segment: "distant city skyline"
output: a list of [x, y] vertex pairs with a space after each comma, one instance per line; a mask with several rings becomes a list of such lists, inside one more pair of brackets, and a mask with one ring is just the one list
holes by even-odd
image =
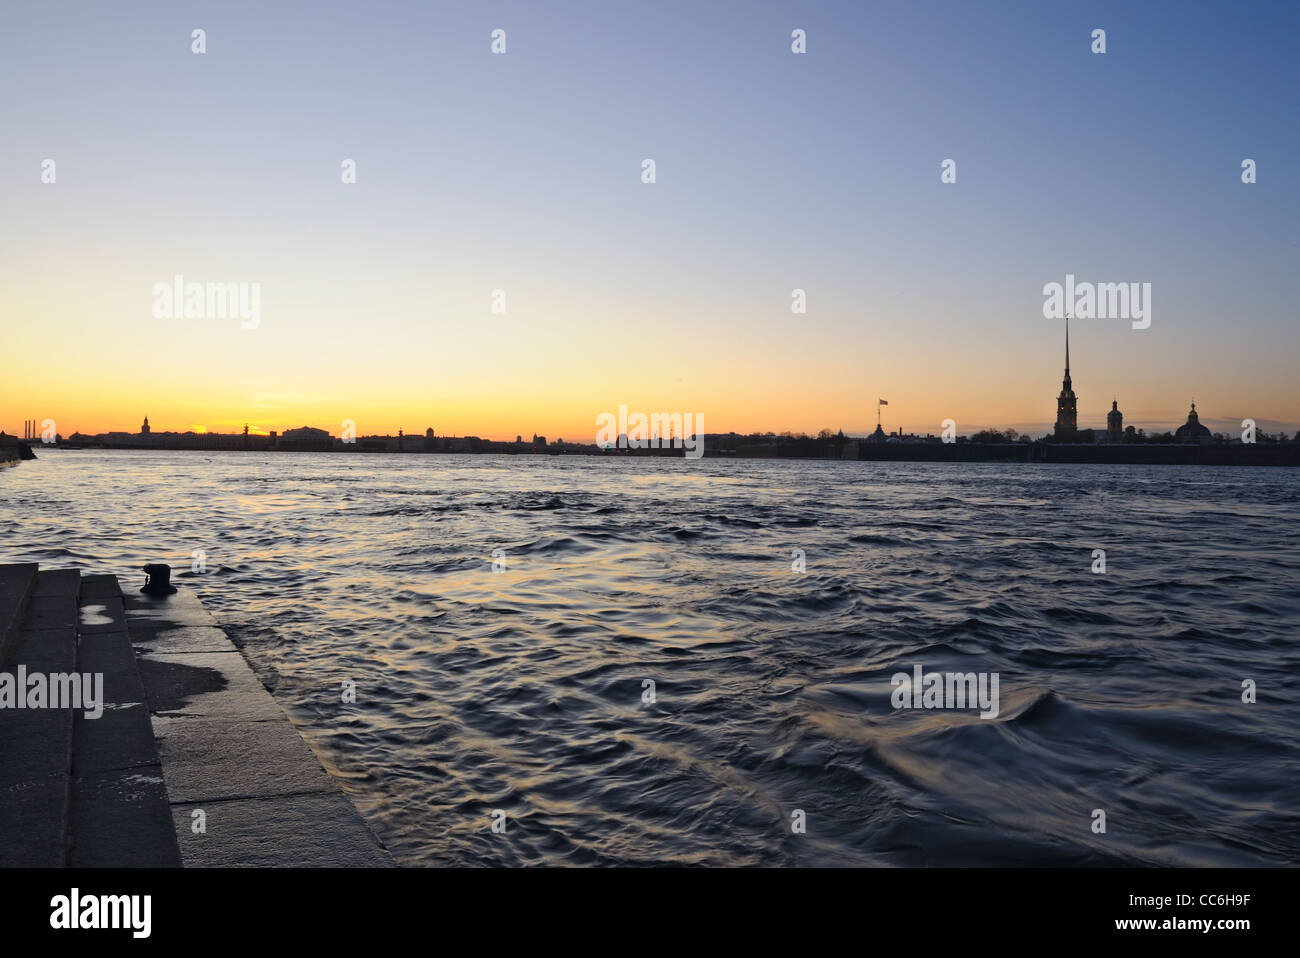
[[[1011, 430], [1038, 438], [1054, 438], [1059, 441], [1073, 441], [1080, 433], [1093, 432], [1099, 435], [1108, 433], [1112, 419], [1130, 428], [1154, 434], [1176, 431], [1185, 420], [1170, 424], [1159, 421], [1124, 421], [1124, 414], [1115, 396], [1102, 424], [1095, 424], [1077, 419], [1077, 395], [1073, 392], [1070, 359], [1069, 319], [1065, 322], [1064, 365], [1062, 389], [1057, 400], [1057, 415], [1042, 437], [1043, 423], [1014, 423], [1009, 426], [989, 424], [955, 426], [958, 434], [968, 435], [987, 430]], [[205, 424], [189, 424], [183, 427], [154, 429], [145, 415], [139, 430], [113, 429], [58, 431], [61, 436], [152, 433], [274, 436], [295, 429], [321, 429], [333, 436], [337, 432], [328, 425], [316, 422], [274, 428], [246, 420], [232, 429], [209, 429]], [[479, 430], [441, 432], [431, 425], [413, 430], [400, 425], [395, 429], [379, 429], [366, 433], [353, 419], [339, 421], [337, 434], [349, 431], [356, 436], [417, 437], [429, 432], [442, 436], [470, 436], [495, 441], [509, 441], [509, 434], [492, 434]], [[1249, 419], [1266, 434], [1275, 432], [1300, 434], [1286, 423], [1250, 416], [1204, 419], [1207, 430], [1233, 438]], [[890, 405], [882, 396], [872, 404], [877, 411], [877, 430], [845, 430], [841, 427], [826, 426], [804, 429], [712, 429], [712, 434], [775, 434], [788, 433], [814, 435], [826, 429], [864, 437], [881, 429], [881, 409]], [[893, 434], [938, 435], [947, 427], [942, 421], [937, 428], [893, 426], [886, 432]], [[24, 421], [23, 439], [40, 434], [39, 419]], [[586, 431], [570, 430], [570, 443], [584, 444], [588, 442]], [[1198, 417], [1194, 398], [1190, 403], [1189, 413]], [[552, 431], [550, 437], [563, 439], [562, 432]], [[547, 432], [534, 429], [531, 434], [534, 438]], [[515, 433], [518, 442], [529, 430]]]
[[[441, 430], [433, 425], [370, 430], [357, 423], [356, 436], [397, 437], [400, 431], [410, 440], [423, 439], [426, 429], [432, 429], [439, 438], [472, 436], [494, 441], [509, 441], [522, 437], [542, 436], [554, 441], [561, 438], [571, 444], [593, 444], [595, 431], [548, 431], [530, 427], [499, 434], [490, 434], [483, 430]], [[264, 437], [300, 428], [321, 429], [336, 437], [340, 435], [342, 423], [304, 422], [265, 427], [246, 422], [233, 424], [227, 428], [209, 428], [201, 424], [170, 426], [151, 425], [150, 433], [240, 435], [247, 425], [249, 435]], [[958, 435], [971, 435], [983, 431], [1012, 429], [1037, 439], [1053, 435], [1053, 422], [1033, 423], [983, 423], [957, 426]], [[875, 428], [849, 429], [829, 424], [823, 426], [794, 429], [751, 429], [709, 428], [705, 434], [780, 434], [786, 432], [815, 436], [823, 429], [842, 430], [846, 435], [862, 438], [871, 434]], [[1185, 408], [1180, 415], [1165, 421], [1132, 421], [1120, 405], [1124, 426], [1144, 430], [1150, 434], [1173, 432], [1186, 421], [1189, 409]], [[1242, 431], [1242, 419], [1253, 417], [1213, 417], [1200, 413], [1200, 421], [1213, 432], [1235, 437]], [[101, 429], [64, 429], [56, 424], [59, 434], [65, 439], [74, 434], [92, 435], [114, 433], [141, 435], [141, 428], [120, 424]], [[939, 436], [943, 430], [942, 424], [909, 426], [905, 423], [891, 424], [886, 419], [884, 432]], [[1272, 434], [1283, 431], [1289, 438], [1300, 431], [1295, 426], [1269, 419], [1254, 417], [1257, 429]], [[1107, 418], [1103, 415], [1098, 422], [1080, 418], [1078, 429], [1104, 434], [1107, 428]], [[0, 432], [20, 438], [25, 437], [21, 424], [16, 428], [0, 424]], [[40, 419], [35, 419], [35, 430], [39, 436]]]
[[[6, 8], [0, 33], [0, 94], [7, 144], [0, 156], [0, 314], [14, 359], [0, 379], [0, 428], [13, 435], [26, 417], [52, 418], [63, 435], [134, 428], [147, 413], [156, 430], [263, 431], [355, 421], [361, 433], [424, 432], [507, 439], [524, 432], [590, 442], [598, 414], [619, 404], [704, 413], [708, 432], [871, 432], [880, 395], [890, 400], [884, 427], [925, 434], [951, 417], [962, 434], [989, 428], [1050, 433], [1060, 381], [1060, 325], [1043, 314], [1043, 286], [1076, 275], [1081, 282], [1150, 284], [1148, 329], [1112, 318], [1072, 322], [1072, 371], [1079, 428], [1104, 429], [1113, 398], [1134, 427], [1176, 429], [1194, 399], [1212, 431], [1300, 429], [1295, 373], [1300, 86], [1293, 49], [1300, 7], [1277, 4], [1237, 17], [1215, 3], [1090, 4], [832, 3], [805, 9], [775, 3], [535, 4], [427, 7], [232, 3], [212, 10], [112, 8], [90, 3]], [[158, 317], [152, 290], [180, 275], [201, 283], [258, 284], [259, 320]], [[491, 53], [492, 30], [506, 30], [507, 53]], [[1106, 53], [1091, 52], [1093, 29], [1107, 30]], [[791, 52], [792, 30], [806, 31], [807, 53]], [[1244, 160], [1257, 164], [1257, 182], [1242, 183]], [[205, 30], [205, 53], [192, 52], [193, 29]], [[643, 160], [655, 160], [655, 183], [642, 182]]]

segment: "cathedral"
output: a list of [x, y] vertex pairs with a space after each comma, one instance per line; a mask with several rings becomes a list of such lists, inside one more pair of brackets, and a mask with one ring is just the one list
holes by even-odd
[[[1062, 387], [1057, 399], [1057, 415], [1054, 430], [1049, 439], [1060, 442], [1078, 442], [1081, 438], [1077, 420], [1077, 396], [1073, 390], [1070, 371], [1068, 318], [1067, 316], [1065, 339], [1065, 367]], [[1117, 400], [1112, 400], [1112, 410], [1108, 413], [1105, 434], [1106, 441], [1116, 443], [1123, 441], [1123, 416], [1118, 407]], [[1092, 435], [1092, 430], [1087, 430], [1088, 435]]]
[[[1073, 389], [1070, 371], [1068, 315], [1067, 315], [1065, 338], [1065, 366], [1062, 387], [1057, 399], [1057, 414], [1054, 429], [1048, 440], [1059, 442], [1092, 442], [1099, 432], [1091, 429], [1080, 432], [1077, 420], [1077, 397]], [[1172, 437], [1175, 442], [1208, 444], [1214, 442], [1214, 437], [1210, 430], [1199, 422], [1199, 417], [1193, 401], [1186, 423], [1176, 429]], [[1125, 440], [1123, 415], [1119, 409], [1117, 400], [1113, 399], [1111, 409], [1107, 415], [1104, 442], [1119, 443]]]
[[1200, 423], [1194, 402], [1192, 402], [1187, 421], [1174, 432], [1175, 441], [1186, 443], [1200, 443], [1204, 444], [1213, 442], [1213, 435], [1209, 429]]
[[1066, 322], [1065, 357], [1065, 369], [1062, 388], [1057, 401], [1057, 415], [1053, 437], [1056, 441], [1071, 441], [1077, 437], [1077, 398], [1072, 388], [1072, 383], [1070, 375], [1068, 321], [1068, 316]]

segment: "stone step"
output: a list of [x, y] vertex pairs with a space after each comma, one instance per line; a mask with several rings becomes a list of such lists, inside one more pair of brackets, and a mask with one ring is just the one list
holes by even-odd
[[9, 600], [0, 609], [21, 609], [5, 677], [12, 695], [19, 676], [61, 674], [92, 685], [75, 708], [0, 708], [0, 867], [138, 867], [258, 865], [281, 866], [393, 866], [392, 858], [215, 621], [187, 589], [160, 599], [122, 592], [114, 576], [82, 576], [74, 570], [41, 571], [32, 565], [0, 567], [0, 589]]
[[115, 576], [83, 576], [79, 595], [78, 672], [103, 676], [101, 714], [90, 718], [83, 709], [74, 716], [71, 845], [70, 864], [76, 867], [178, 867], [181, 863], [168, 797], [151, 722], [149, 706], [136, 655], [127, 628], [123, 596]]
[[[67, 708], [18, 708], [0, 707], [0, 846], [0, 866], [60, 867], [67, 864], [70, 845], [70, 806], [74, 711]], [[29, 596], [8, 666], [3, 671], [15, 694], [21, 694], [25, 705], [28, 679], [34, 675], [69, 674], [76, 670], [77, 619], [76, 588], [79, 575], [75, 570], [36, 571], [26, 589]]]
[[227, 636], [190, 591], [183, 589], [160, 600], [132, 593], [125, 597], [128, 621], [147, 695], [184, 866], [208, 867], [250, 866], [275, 867], [393, 867], [393, 860]]
[[38, 568], [36, 563], [0, 565], [0, 666], [8, 664], [19, 637], [19, 633], [28, 602], [35, 585]]

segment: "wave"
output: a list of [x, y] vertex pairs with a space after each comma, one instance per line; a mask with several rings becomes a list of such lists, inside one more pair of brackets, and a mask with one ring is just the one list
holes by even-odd
[[[145, 561], [164, 561], [200, 596], [390, 848], [408, 864], [1053, 865], [1300, 864], [1294, 777], [1300, 765], [1300, 714], [1288, 706], [1300, 665], [1297, 647], [1300, 481], [1294, 471], [1067, 466], [1033, 470], [994, 464], [815, 464], [780, 461], [672, 461], [551, 457], [265, 457], [213, 454], [200, 471], [184, 452], [134, 457], [70, 450], [0, 474], [6, 559], [114, 573], [135, 584]], [[998, 675], [1000, 712], [894, 709], [890, 676], [913, 668]], [[508, 809], [520, 840], [499, 843], [475, 823], [496, 807]], [[792, 808], [808, 809], [818, 842], [790, 838]], [[1096, 806], [1124, 824], [1100, 839], [1087, 826]], [[357, 681], [359, 707], [337, 707], [341, 677]], [[1107, 549], [1109, 572], [1091, 574], [1093, 548]], [[1255, 683], [1257, 701], [1242, 702], [1243, 680]], [[206, 554], [206, 572], [190, 569], [194, 550]]]

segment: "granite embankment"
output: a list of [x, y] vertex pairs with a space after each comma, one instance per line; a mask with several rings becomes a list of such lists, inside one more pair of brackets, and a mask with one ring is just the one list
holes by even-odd
[[36, 457], [27, 443], [21, 442], [15, 438], [0, 432], [0, 468], [16, 464], [21, 461], [35, 459]]
[[192, 594], [184, 590], [159, 598], [121, 591], [116, 578], [22, 564], [0, 566], [0, 866], [59, 867], [202, 866], [392, 866], [392, 859], [210, 615]]

